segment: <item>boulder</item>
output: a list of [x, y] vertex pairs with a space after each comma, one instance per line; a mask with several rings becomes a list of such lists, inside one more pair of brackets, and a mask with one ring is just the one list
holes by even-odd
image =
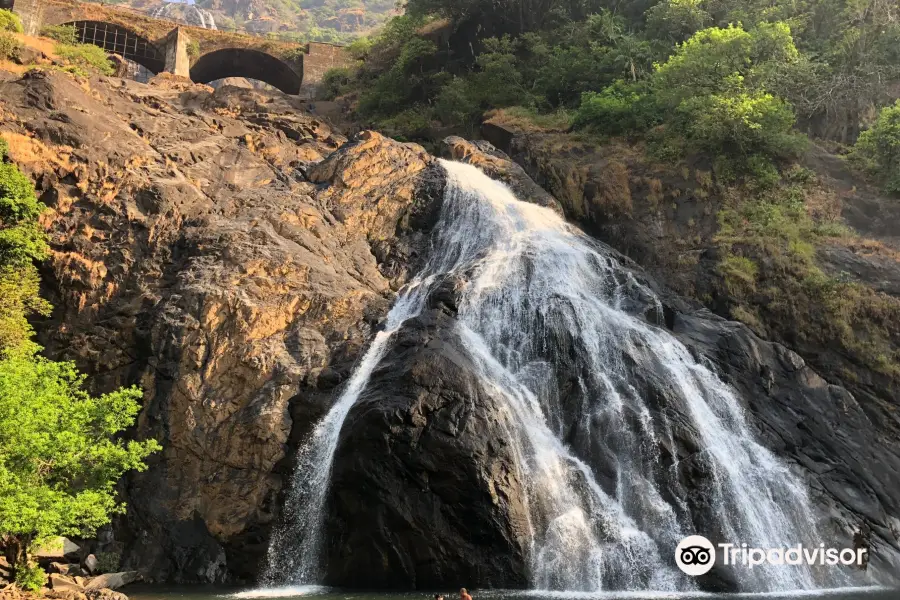
[[44, 597], [59, 600], [88, 600], [88, 596], [83, 592], [72, 589], [51, 589], [44, 592]]
[[81, 547], [65, 537], [58, 537], [49, 541], [33, 552], [32, 556], [38, 560], [57, 559], [69, 557], [76, 557]]
[[128, 572], [109, 573], [100, 575], [95, 577], [89, 578], [84, 586], [86, 590], [97, 590], [107, 588], [111, 590], [115, 590], [135, 581], [138, 579], [138, 571], [126, 571]]
[[91, 575], [96, 574], [99, 566], [99, 562], [97, 558], [94, 554], [87, 555], [82, 563], [83, 568]]
[[55, 562], [51, 562], [48, 568], [51, 573], [57, 573], [71, 577], [84, 575], [84, 573], [78, 564]]
[[99, 589], [93, 589], [87, 590], [86, 594], [87, 600], [128, 600], [128, 597], [123, 593], [106, 588], [101, 588]]
[[58, 591], [72, 591], [82, 593], [86, 590], [82, 582], [78, 581], [79, 578], [72, 577], [57, 573], [51, 573], [49, 576], [49, 584], [52, 589]]

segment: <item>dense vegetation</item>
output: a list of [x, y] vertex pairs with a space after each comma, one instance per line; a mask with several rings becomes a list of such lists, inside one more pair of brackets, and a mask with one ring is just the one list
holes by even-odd
[[522, 106], [535, 113], [564, 113], [576, 128], [607, 134], [648, 134], [665, 153], [702, 151], [718, 157], [725, 172], [745, 163], [767, 172], [767, 164], [795, 153], [803, 142], [792, 130], [797, 125], [809, 132], [843, 142], [854, 142], [867, 113], [891, 100], [891, 85], [900, 80], [900, 7], [890, 0], [690, 0], [558, 1], [495, 3], [482, 1], [410, 0], [406, 15], [395, 19], [366, 47], [359, 45], [361, 62], [357, 68], [330, 73], [328, 80], [331, 95], [359, 92], [358, 114], [368, 123], [414, 138], [433, 126], [472, 127], [487, 108]]
[[40, 355], [40, 347], [33, 343], [29, 315], [48, 315], [51, 306], [39, 296], [39, 276], [35, 264], [48, 256], [47, 242], [39, 219], [45, 208], [37, 199], [31, 181], [6, 159], [8, 144], [0, 139], [0, 339], [0, 547], [14, 569], [18, 585], [29, 590], [39, 588], [46, 578], [37, 566], [28, 560], [28, 549], [58, 535], [89, 535], [124, 506], [116, 501], [114, 487], [124, 471], [144, 468], [143, 460], [158, 448], [156, 441], [122, 441], [116, 435], [132, 425], [140, 405], [141, 391], [133, 387], [94, 397], [83, 390], [85, 380], [71, 363], [50, 361]]
[[[351, 101], [357, 120], [393, 135], [428, 142], [451, 132], [474, 135], [486, 110], [501, 109], [505, 119], [569, 134], [560, 144], [576, 144], [584, 154], [603, 146], [606, 157], [624, 143], [654, 169], [705, 173], [697, 202], [716, 205], [717, 227], [685, 242], [684, 249], [713, 248], [717, 259], [712, 288], [698, 279], [692, 292], [717, 311], [750, 324], [756, 331], [821, 356], [823, 347], [894, 381], [900, 381], [899, 300], [862, 285], [830, 276], [816, 263], [817, 248], [827, 244], [853, 244], [854, 233], [840, 223], [840, 213], [813, 173], [797, 164], [810, 136], [830, 148], [852, 148], [851, 161], [890, 192], [900, 193], [900, 104], [892, 105], [900, 92], [900, 6], [893, 0], [519, 0], [499, 3], [482, 0], [409, 0], [406, 15], [392, 20], [377, 36], [353, 44], [358, 65], [326, 74], [325, 93]], [[640, 187], [641, 174], [621, 169], [627, 190], [631, 175]], [[849, 368], [839, 375], [847, 383], [854, 377]]]

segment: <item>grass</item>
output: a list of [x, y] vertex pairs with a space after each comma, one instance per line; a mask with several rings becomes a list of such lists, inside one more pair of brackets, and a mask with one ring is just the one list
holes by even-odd
[[828, 348], [846, 356], [853, 362], [894, 378], [900, 378], [900, 352], [896, 346], [900, 336], [900, 300], [857, 283], [840, 280], [825, 273], [816, 262], [817, 247], [826, 243], [847, 243], [857, 235], [837, 219], [838, 211], [821, 209], [822, 190], [810, 173], [796, 171], [787, 175], [778, 189], [756, 194], [740, 193], [719, 212], [719, 233], [717, 239], [725, 251], [717, 268], [730, 298], [732, 316], [745, 322], [756, 331], [766, 330], [778, 339], [796, 340], [801, 347]]
[[22, 46], [21, 42], [17, 38], [14, 34], [7, 31], [0, 31], [0, 60], [8, 60], [14, 58], [18, 53]]
[[93, 70], [103, 75], [110, 76], [114, 74], [114, 69], [110, 63], [106, 53], [102, 48], [89, 44], [57, 44], [54, 51], [57, 56], [69, 63], [69, 65], [84, 72]]
[[491, 111], [485, 116], [489, 118], [500, 117], [502, 121], [525, 130], [539, 129], [546, 131], [568, 131], [571, 127], [575, 112], [561, 108], [553, 113], [539, 113], [533, 109], [519, 106], [515, 106]]

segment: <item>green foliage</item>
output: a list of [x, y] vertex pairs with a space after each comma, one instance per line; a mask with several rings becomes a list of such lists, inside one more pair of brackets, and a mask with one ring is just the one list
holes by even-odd
[[319, 86], [318, 93], [324, 100], [331, 100], [352, 90], [352, 83], [354, 75], [354, 69], [345, 67], [337, 67], [326, 71]]
[[7, 349], [25, 345], [33, 332], [26, 318], [31, 314], [49, 314], [50, 306], [39, 297], [39, 279], [33, 261], [44, 259], [48, 250], [44, 234], [39, 223], [39, 218], [45, 207], [37, 201], [32, 184], [14, 165], [3, 161], [9, 150], [8, 143], [0, 138], [0, 232], [0, 356]]
[[0, 163], [0, 265], [13, 268], [19, 268], [29, 264], [33, 260], [41, 260], [46, 256], [47, 248], [43, 232], [38, 222], [38, 218], [45, 208], [35, 197], [33, 186], [29, 179], [10, 163]]
[[38, 564], [31, 562], [25, 562], [17, 565], [15, 571], [15, 583], [21, 589], [34, 592], [39, 591], [46, 583], [47, 577], [45, 573]]
[[77, 44], [73, 45], [65, 44], [57, 44], [54, 51], [58, 56], [68, 62], [73, 66], [78, 68], [96, 71], [102, 75], [110, 76], [114, 74], [114, 70], [108, 58], [106, 51], [99, 47], [92, 44]]
[[704, 8], [704, 2], [700, 0], [665, 0], [647, 10], [647, 33], [654, 38], [669, 45], [682, 42], [688, 39], [698, 31], [711, 24], [712, 17]]
[[772, 182], [779, 177], [771, 161], [795, 156], [803, 147], [804, 139], [792, 130], [795, 119], [792, 109], [783, 101], [768, 91], [773, 66], [796, 60], [798, 55], [786, 23], [762, 24], [750, 32], [737, 27], [711, 28], [700, 31], [679, 47], [669, 60], [658, 66], [653, 81], [656, 98], [671, 115], [667, 133], [679, 137], [687, 151], [705, 153], [715, 157], [720, 177], [729, 178], [749, 172], [762, 181]]
[[113, 573], [118, 571], [121, 563], [121, 554], [118, 552], [101, 552], [96, 555], [98, 565], [97, 566], [98, 573]]
[[23, 33], [24, 31], [22, 24], [18, 16], [11, 11], [10, 10], [0, 9], [0, 31], [18, 33]]
[[645, 131], [659, 123], [662, 119], [658, 106], [646, 85], [619, 81], [599, 92], [584, 92], [573, 125], [574, 127], [588, 129], [598, 133], [617, 135], [633, 132]]
[[0, 60], [5, 60], [15, 58], [22, 47], [21, 42], [11, 33], [4, 31], [0, 31]]
[[188, 56], [191, 61], [196, 60], [200, 55], [200, 46], [198, 41], [194, 40], [190, 40], [187, 44], [186, 48], [186, 52]]
[[8, 354], [0, 363], [0, 531], [29, 541], [42, 540], [55, 535], [90, 535], [100, 526], [109, 522], [110, 515], [122, 511], [125, 507], [115, 501], [115, 485], [125, 470], [144, 470], [144, 459], [160, 447], [154, 440], [143, 442], [115, 440], [115, 435], [132, 425], [139, 409], [140, 389], [130, 388], [95, 397], [83, 391], [84, 376], [77, 373], [73, 364], [53, 362], [28, 352]]
[[41, 35], [45, 37], [50, 38], [62, 44], [71, 45], [75, 45], [79, 43], [77, 29], [72, 25], [49, 25], [41, 28]]
[[851, 153], [850, 158], [852, 162], [878, 180], [889, 193], [900, 194], [900, 99], [892, 106], [888, 106], [881, 110], [875, 123], [872, 127], [861, 134]]

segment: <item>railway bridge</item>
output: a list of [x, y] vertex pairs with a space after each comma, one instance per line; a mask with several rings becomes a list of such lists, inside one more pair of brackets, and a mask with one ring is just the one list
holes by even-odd
[[0, 0], [0, 6], [10, 8], [19, 15], [28, 34], [35, 35], [47, 25], [74, 25], [81, 42], [94, 44], [141, 65], [153, 73], [167, 72], [186, 77], [197, 83], [206, 83], [228, 77], [244, 77], [263, 81], [288, 94], [303, 94], [312, 97], [325, 72], [330, 68], [347, 65], [350, 59], [343, 47], [324, 43], [311, 42], [303, 44], [238, 33], [193, 27], [155, 18], [124, 7], [80, 2], [73, 0]]

